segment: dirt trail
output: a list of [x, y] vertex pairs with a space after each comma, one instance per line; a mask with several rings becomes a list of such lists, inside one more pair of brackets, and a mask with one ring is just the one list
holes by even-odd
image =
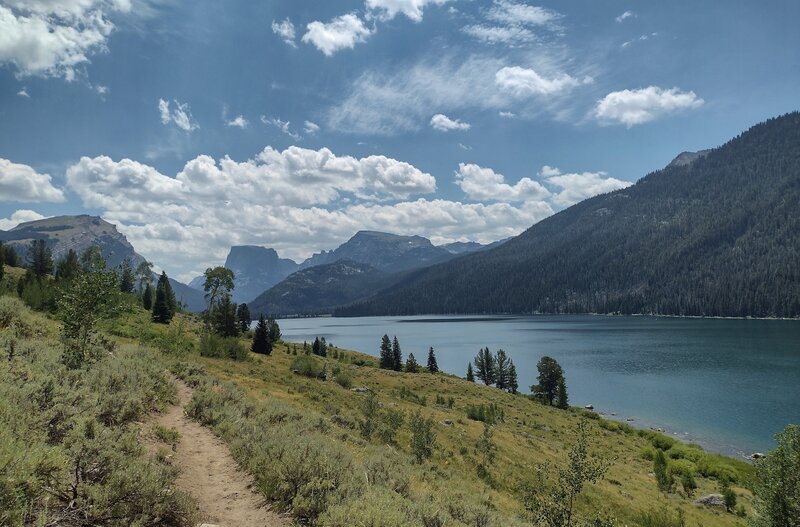
[[270, 511], [262, 496], [252, 490], [252, 477], [241, 471], [230, 454], [228, 446], [208, 429], [200, 425], [184, 415], [184, 407], [192, 397], [191, 389], [182, 382], [177, 380], [179, 404], [168, 409], [155, 420], [162, 426], [176, 429], [181, 436], [172, 460], [181, 470], [177, 483], [178, 487], [196, 498], [199, 508], [200, 524], [211, 524], [223, 527], [281, 527], [289, 525], [289, 519]]

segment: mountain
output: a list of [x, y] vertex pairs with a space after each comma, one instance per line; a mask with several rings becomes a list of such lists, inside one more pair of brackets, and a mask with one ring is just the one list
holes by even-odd
[[413, 272], [402, 282], [361, 304], [336, 311], [341, 315], [447, 313], [641, 313], [710, 316], [800, 317], [800, 267], [797, 263], [800, 252], [800, 113], [794, 112], [755, 126], [720, 147], [686, 162], [674, 163], [641, 179], [632, 187], [588, 199], [538, 223], [520, 235], [492, 250], [470, 254], [446, 263]]
[[404, 236], [372, 231], [359, 231], [352, 238], [332, 251], [325, 251], [315, 254], [300, 265], [301, 269], [332, 263], [341, 260], [348, 260], [369, 265], [379, 270], [390, 273], [432, 265], [452, 258], [453, 254], [444, 248], [434, 246], [429, 239], [419, 236]]
[[[80, 255], [94, 244], [99, 247], [110, 268], [115, 267], [127, 259], [134, 269], [145, 259], [137, 253], [126, 237], [117, 230], [116, 226], [96, 216], [84, 215], [60, 216], [22, 223], [8, 231], [0, 231], [0, 240], [14, 247], [24, 261], [31, 242], [37, 239], [45, 239], [56, 261], [65, 256], [71, 248]], [[170, 279], [171, 284], [178, 300], [184, 303], [190, 311], [202, 311], [205, 307], [205, 301], [202, 294], [180, 282]]]
[[280, 258], [274, 249], [255, 246], [233, 246], [230, 251], [225, 263], [225, 267], [233, 271], [235, 278], [235, 287], [232, 298], [238, 303], [252, 301], [261, 293], [275, 285], [298, 269], [298, 264], [292, 260]]
[[290, 275], [282, 282], [261, 294], [249, 305], [250, 311], [254, 316], [259, 313], [275, 315], [319, 314], [329, 313], [332, 308], [347, 305], [355, 301], [369, 297], [377, 291], [391, 285], [393, 276], [366, 264], [345, 259], [329, 264], [316, 266], [301, 270]]
[[482, 250], [486, 247], [484, 245], [476, 242], [454, 242], [439, 246], [447, 251], [452, 254], [457, 255], [465, 254]]
[[697, 160], [701, 158], [706, 156], [711, 150], [707, 149], [699, 151], [695, 152], [691, 152], [687, 151], [680, 154], [666, 167], [668, 168], [673, 167], [686, 166], [691, 164]]

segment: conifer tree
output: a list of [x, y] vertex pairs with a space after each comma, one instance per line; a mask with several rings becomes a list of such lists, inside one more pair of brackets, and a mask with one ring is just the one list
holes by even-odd
[[133, 272], [129, 262], [126, 258], [121, 264], [120, 278], [119, 282], [120, 286], [120, 291], [124, 293], [133, 293], [135, 285], [135, 280]]
[[325, 337], [316, 337], [312, 345], [312, 353], [319, 356], [323, 357], [327, 357], [327, 343]]
[[64, 258], [60, 259], [56, 266], [56, 278], [63, 281], [68, 281], [75, 277], [81, 270], [81, 269], [77, 253], [73, 249], [69, 249], [68, 253]]
[[28, 267], [37, 279], [41, 279], [48, 275], [52, 274], [54, 266], [51, 249], [47, 245], [46, 240], [41, 239], [32, 241], [29, 251], [28, 258]]
[[146, 284], [150, 284], [152, 281], [152, 271], [153, 263], [144, 260], [137, 266], [135, 274], [138, 282], [138, 290], [143, 292]]
[[4, 271], [5, 261], [5, 256], [2, 245], [2, 242], [0, 242], [0, 282], [4, 278], [4, 274], [5, 270]]
[[553, 405], [558, 393], [558, 387], [559, 381], [563, 376], [563, 370], [556, 360], [550, 357], [546, 356], [541, 358], [537, 365], [538, 373], [538, 380], [539, 384], [531, 387], [532, 391], [540, 393], [543, 398], [549, 405]]
[[243, 303], [238, 306], [237, 313], [237, 317], [239, 324], [241, 333], [247, 332], [250, 327], [252, 320], [248, 305], [245, 303]]
[[508, 389], [508, 371], [510, 364], [510, 360], [504, 350], [501, 349], [497, 351], [495, 362], [495, 381], [497, 388], [504, 390]]
[[19, 262], [19, 258], [15, 250], [12, 246], [8, 245], [4, 245], [0, 241], [0, 253], [2, 253], [5, 263], [5, 265], [12, 267], [20, 267]]
[[152, 309], [153, 303], [153, 290], [151, 285], [148, 281], [145, 285], [144, 291], [142, 295], [142, 304], [144, 309], [148, 310]]
[[439, 371], [437, 360], [435, 354], [433, 347], [430, 347], [429, 349], [427, 361], [427, 369], [429, 373], [438, 373]]
[[668, 492], [672, 490], [674, 486], [674, 480], [672, 475], [668, 471], [666, 458], [663, 451], [657, 448], [655, 453], [654, 462], [654, 472], [659, 490], [664, 492]]
[[155, 298], [153, 304], [153, 313], [152, 317], [154, 322], [168, 324], [174, 316], [176, 311], [176, 304], [175, 297], [166, 274], [163, 270], [156, 287]]
[[494, 356], [487, 346], [486, 348], [480, 350], [474, 360], [475, 370], [475, 376], [479, 379], [486, 385], [492, 385], [495, 381], [495, 360]]
[[556, 406], [561, 409], [569, 409], [569, 403], [567, 390], [565, 382], [563, 375], [558, 379], [557, 391]]
[[236, 316], [236, 305], [232, 300], [229, 294], [225, 293], [217, 303], [212, 312], [212, 321], [215, 332], [224, 337], [236, 337], [239, 333], [239, 323]]
[[270, 355], [273, 348], [273, 343], [270, 338], [268, 324], [263, 314], [260, 314], [254, 333], [253, 340], [251, 346], [251, 352], [259, 354]]
[[386, 333], [382, 338], [380, 346], [379, 363], [380, 368], [385, 369], [393, 369], [393, 357], [392, 352], [391, 341]]
[[419, 366], [413, 354], [414, 353], [409, 353], [406, 363], [405, 370], [408, 373], [419, 373]]
[[213, 268], [207, 268], [204, 274], [205, 278], [204, 287], [205, 297], [208, 303], [208, 310], [210, 314], [217, 302], [224, 294], [229, 294], [234, 288], [234, 274], [231, 270], [221, 266]]
[[278, 322], [273, 318], [269, 318], [267, 322], [271, 341], [274, 343], [276, 343], [281, 340], [282, 335]]
[[402, 371], [402, 352], [397, 337], [395, 336], [392, 343], [392, 368], [396, 371]]
[[508, 373], [508, 382], [507, 389], [510, 393], [514, 394], [518, 394], [518, 381], [516, 369], [512, 359], [509, 364]]
[[473, 371], [472, 364], [471, 361], [468, 365], [466, 376], [466, 380], [470, 382], [475, 382], [474, 372]]

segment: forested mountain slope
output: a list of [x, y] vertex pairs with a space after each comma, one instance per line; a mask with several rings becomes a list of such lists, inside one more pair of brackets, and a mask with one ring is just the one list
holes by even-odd
[[446, 313], [582, 313], [646, 313], [712, 316], [800, 317], [800, 113], [794, 112], [757, 125], [725, 144], [686, 163], [676, 163], [647, 176], [631, 187], [589, 199], [542, 221], [494, 250], [476, 253], [412, 273], [406, 281], [368, 301], [339, 311], [340, 315]]

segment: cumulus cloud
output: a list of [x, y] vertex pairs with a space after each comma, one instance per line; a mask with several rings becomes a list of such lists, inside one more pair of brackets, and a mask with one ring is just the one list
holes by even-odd
[[665, 89], [655, 86], [644, 88], [611, 92], [602, 99], [598, 101], [593, 111], [593, 116], [598, 120], [605, 123], [621, 123], [628, 127], [652, 121], [660, 117], [688, 109], [698, 108], [704, 104], [704, 100], [700, 98], [692, 91], [685, 92], [676, 87], [669, 89]]
[[288, 18], [280, 22], [273, 21], [271, 27], [273, 32], [280, 37], [284, 42], [292, 47], [297, 47], [295, 40], [296, 38], [296, 32], [293, 24]]
[[0, 158], [0, 201], [21, 202], [64, 202], [65, 198], [62, 191], [52, 185], [52, 178], [47, 174], [39, 174], [30, 166], [16, 163]]
[[226, 126], [233, 127], [237, 127], [243, 129], [247, 129], [249, 122], [243, 115], [239, 115], [233, 119], [226, 121]]
[[457, 119], [453, 120], [442, 114], [436, 114], [431, 118], [430, 125], [434, 130], [445, 132], [456, 130], [463, 131], [468, 130], [472, 127], [469, 123], [463, 122]]
[[551, 201], [555, 204], [564, 208], [596, 195], [610, 192], [631, 186], [631, 182], [621, 180], [609, 177], [606, 172], [561, 173], [560, 169], [544, 165], [539, 175], [544, 178], [547, 185], [555, 187], [559, 190], [553, 193]]
[[343, 49], [351, 49], [358, 43], [365, 42], [372, 32], [356, 14], [351, 13], [337, 17], [327, 23], [316, 21], [307, 24], [307, 31], [302, 38], [303, 42], [312, 44], [326, 55], [330, 56]]
[[270, 118], [266, 116], [262, 115], [260, 119], [263, 123], [277, 128], [283, 133], [291, 138], [295, 140], [301, 140], [302, 138], [299, 134], [293, 131], [290, 126], [292, 124], [288, 121], [284, 121], [279, 118]]
[[469, 198], [476, 200], [509, 201], [514, 202], [540, 201], [550, 197], [551, 193], [541, 184], [529, 178], [523, 178], [513, 185], [506, 183], [503, 175], [495, 172], [491, 169], [472, 164], [461, 163], [456, 174], [456, 182]]
[[23, 209], [22, 210], [18, 210], [11, 214], [10, 218], [0, 218], [0, 230], [9, 230], [22, 223], [44, 219], [48, 217], [31, 210]]
[[192, 116], [188, 103], [181, 103], [176, 100], [173, 101], [175, 107], [171, 109], [170, 102], [163, 99], [159, 99], [158, 104], [159, 113], [162, 124], [167, 125], [171, 123], [183, 130], [187, 132], [191, 132], [199, 128], [199, 126]]
[[383, 20], [390, 20], [399, 14], [403, 14], [411, 20], [415, 22], [420, 22], [423, 18], [423, 11], [427, 5], [432, 5], [441, 6], [451, 0], [366, 0], [366, 7], [371, 16]]
[[590, 76], [580, 80], [564, 73], [551, 78], [545, 78], [532, 69], [515, 66], [501, 68], [495, 75], [495, 81], [498, 87], [509, 92], [515, 96], [523, 98], [538, 95], [550, 95], [568, 91], [577, 86], [593, 82]]
[[13, 64], [19, 77], [35, 75], [41, 76], [62, 77], [69, 81], [75, 79], [76, 68], [88, 62], [93, 54], [104, 52], [110, 35], [115, 27], [110, 18], [113, 13], [131, 11], [130, 0], [65, 0], [56, 2], [51, 0], [5, 0], [0, 7], [0, 64]]
[[616, 22], [620, 23], [624, 22], [627, 18], [635, 17], [635, 15], [631, 10], [630, 12], [629, 10], [624, 12], [615, 18]]

